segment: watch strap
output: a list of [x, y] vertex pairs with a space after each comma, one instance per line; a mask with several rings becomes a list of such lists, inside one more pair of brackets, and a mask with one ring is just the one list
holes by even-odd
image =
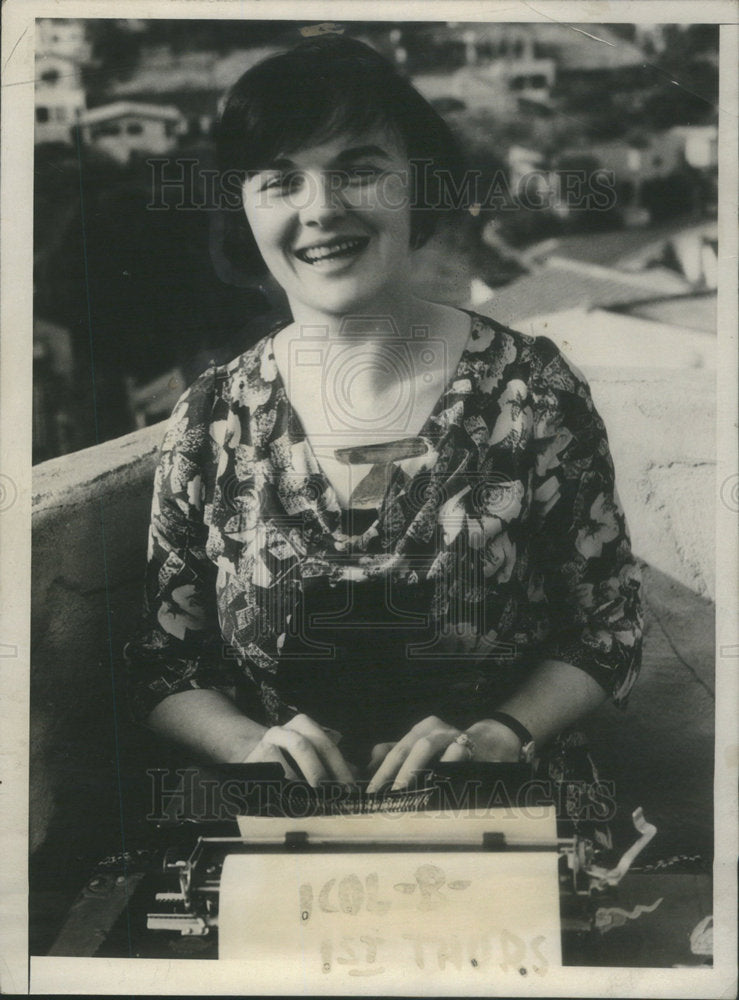
[[534, 742], [533, 737], [529, 730], [518, 720], [514, 717], [502, 711], [493, 711], [486, 716], [491, 720], [499, 722], [511, 730], [519, 739], [521, 743], [522, 749], [531, 745], [533, 748]]

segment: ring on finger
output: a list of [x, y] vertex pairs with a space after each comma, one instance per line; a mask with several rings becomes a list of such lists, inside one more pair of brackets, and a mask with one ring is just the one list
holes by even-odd
[[461, 733], [455, 738], [453, 742], [462, 747], [466, 751], [468, 760], [474, 759], [476, 750], [474, 742], [466, 733]]

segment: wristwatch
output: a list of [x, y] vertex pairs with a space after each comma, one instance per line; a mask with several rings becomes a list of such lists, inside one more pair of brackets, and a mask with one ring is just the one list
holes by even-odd
[[519, 762], [527, 764], [532, 763], [535, 753], [535, 742], [531, 733], [524, 725], [515, 718], [507, 713], [499, 711], [494, 711], [486, 716], [490, 719], [498, 722], [510, 729], [519, 739], [521, 743], [519, 754]]

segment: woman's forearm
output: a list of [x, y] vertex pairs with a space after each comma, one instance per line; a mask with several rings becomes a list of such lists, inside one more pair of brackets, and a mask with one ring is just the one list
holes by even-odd
[[[450, 763], [473, 759], [491, 762], [515, 762], [521, 759], [521, 737], [501, 719], [483, 718], [470, 725], [463, 734], [434, 715], [419, 722], [395, 744], [389, 744], [370, 782], [369, 791], [377, 791], [392, 781], [392, 789], [403, 788], [440, 756], [441, 761]], [[524, 684], [497, 709], [514, 717], [530, 731], [536, 743], [543, 744], [560, 731], [600, 705], [606, 698], [606, 692], [590, 675], [566, 662], [546, 660], [538, 664]]]
[[537, 745], [542, 745], [566, 727], [574, 723], [604, 702], [607, 696], [602, 686], [584, 671], [566, 662], [555, 660], [544, 660], [535, 669], [523, 685], [498, 708], [514, 717], [530, 730]]
[[259, 742], [266, 728], [245, 716], [226, 695], [218, 691], [206, 689], [193, 689], [171, 695], [160, 702], [152, 711], [147, 720], [147, 726], [158, 735], [187, 747], [208, 760], [221, 763], [234, 763], [244, 761], [252, 750]]

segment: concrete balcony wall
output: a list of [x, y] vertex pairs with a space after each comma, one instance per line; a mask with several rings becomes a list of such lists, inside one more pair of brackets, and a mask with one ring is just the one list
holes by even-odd
[[[713, 715], [713, 506], [716, 493], [714, 453], [714, 382], [710, 371], [593, 370], [587, 371], [595, 400], [609, 430], [621, 497], [631, 528], [635, 551], [644, 560], [648, 626], [644, 674], [625, 717], [607, 707], [598, 713], [593, 730], [603, 760], [618, 760], [627, 803], [634, 797], [664, 814], [654, 821], [668, 823], [671, 808], [681, 808], [680, 836], [707, 844], [706, 822], [710, 824]], [[105, 817], [116, 817], [123, 807], [120, 739], [131, 739], [121, 685], [120, 651], [140, 612], [152, 478], [163, 425], [158, 425], [76, 454], [36, 466], [34, 479], [31, 815], [32, 847], [39, 847], [52, 831], [77, 841]], [[655, 787], [674, 788], [676, 770], [690, 755], [679, 804], [653, 794]], [[635, 773], [632, 759], [648, 761], [649, 769]]]
[[713, 765], [715, 694], [715, 505], [720, 484], [716, 482], [715, 439], [715, 373], [706, 369], [678, 370], [600, 369], [584, 367], [595, 402], [607, 426], [617, 473], [618, 490], [629, 523], [634, 551], [643, 562], [645, 622], [643, 671], [625, 713], [606, 705], [588, 721], [594, 756], [603, 763], [604, 774], [614, 782], [621, 820], [625, 826], [632, 810], [641, 804], [660, 832], [653, 845], [659, 857], [687, 853], [711, 854], [713, 847]]
[[669, 370], [585, 368], [595, 403], [607, 428], [617, 475], [618, 490], [629, 524], [634, 551], [641, 559], [696, 594], [715, 601], [714, 533], [717, 486], [715, 479], [715, 372], [709, 369]]
[[120, 650], [141, 608], [148, 522], [154, 470], [163, 424], [35, 466], [33, 479], [32, 632], [31, 849], [41, 844], [55, 815], [76, 798], [79, 785], [99, 784], [106, 799], [115, 807], [116, 715], [121, 715]]

